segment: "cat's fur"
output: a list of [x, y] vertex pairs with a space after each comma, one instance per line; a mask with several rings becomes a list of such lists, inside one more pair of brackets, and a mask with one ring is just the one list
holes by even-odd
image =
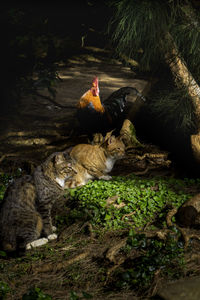
[[109, 136], [108, 133], [105, 140], [103, 143], [91, 145], [92, 144], [80, 144], [75, 146], [70, 153], [73, 162], [73, 166], [77, 173], [75, 176], [75, 181], [77, 185], [83, 185], [87, 183], [90, 179], [94, 179], [96, 178], [101, 179], [108, 180], [112, 178], [111, 176], [107, 175], [112, 169], [114, 165], [115, 161], [123, 157], [125, 153], [125, 144], [121, 141], [120, 137], [116, 138], [115, 136]]
[[53, 232], [51, 217], [51, 209], [54, 202], [57, 199], [63, 194], [65, 188], [71, 187], [71, 185], [76, 186], [73, 183], [73, 178], [76, 173], [72, 167], [71, 160], [68, 154], [64, 152], [56, 152], [49, 156], [46, 161], [36, 168], [33, 174], [33, 176], [27, 175], [15, 180], [8, 188], [1, 204], [0, 213], [0, 246], [6, 251], [18, 251], [28, 249], [37, 244], [32, 242], [38, 240], [41, 236], [48, 237], [42, 239], [38, 245], [48, 243], [48, 238], [51, 239], [58, 237]]
[[[72, 149], [69, 156], [67, 151], [54, 153], [48, 157], [46, 161], [36, 168], [32, 176], [28, 175], [22, 177], [14, 181], [8, 188], [4, 196], [0, 209], [0, 246], [6, 251], [20, 251], [47, 243], [49, 239], [53, 239], [57, 237], [53, 232], [51, 216], [51, 209], [54, 202], [57, 199], [63, 194], [65, 188], [71, 188], [85, 184], [91, 179], [95, 178], [108, 180], [112, 177], [107, 175], [112, 169], [116, 160], [122, 158], [125, 153], [125, 147], [122, 141], [109, 133], [108, 132], [105, 139], [95, 145], [85, 144], [79, 144]], [[46, 238], [41, 238], [43, 236]]]

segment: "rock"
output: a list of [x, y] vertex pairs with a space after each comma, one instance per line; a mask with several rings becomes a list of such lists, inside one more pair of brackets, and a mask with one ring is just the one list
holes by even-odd
[[173, 283], [168, 284], [163, 287], [158, 291], [157, 295], [161, 297], [162, 299], [167, 300], [199, 300], [200, 298], [200, 277], [198, 276], [199, 277], [185, 278], [177, 281]]
[[178, 223], [179, 224], [184, 227], [190, 227], [195, 225], [198, 226], [200, 225], [200, 193], [198, 193], [187, 201], [179, 208], [177, 213], [176, 216], [176, 220]]
[[120, 131], [120, 136], [121, 136], [124, 143], [126, 147], [143, 147], [143, 145], [137, 140], [136, 133], [134, 126], [130, 120], [129, 119], [125, 119], [123, 123], [123, 125]]

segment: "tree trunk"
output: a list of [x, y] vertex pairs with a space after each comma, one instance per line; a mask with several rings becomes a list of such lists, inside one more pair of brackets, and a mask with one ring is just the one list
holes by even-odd
[[191, 135], [191, 146], [193, 151], [194, 157], [199, 164], [200, 162], [200, 88], [199, 86], [188, 69], [185, 62], [184, 61], [181, 57], [179, 53], [175, 43], [170, 33], [167, 33], [165, 38], [166, 38], [168, 43], [170, 42], [171, 48], [170, 46], [170, 51], [167, 52], [165, 56], [167, 62], [174, 76], [175, 81], [178, 87], [183, 87], [186, 89], [189, 96], [193, 104], [196, 119], [197, 132], [195, 135]]

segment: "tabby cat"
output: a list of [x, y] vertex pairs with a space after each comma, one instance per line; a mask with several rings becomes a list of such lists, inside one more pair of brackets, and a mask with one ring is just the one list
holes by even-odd
[[[33, 174], [33, 176], [27, 175], [15, 180], [8, 188], [1, 204], [0, 213], [0, 243], [2, 248], [6, 251], [20, 251], [45, 244], [51, 239], [56, 239], [57, 235], [53, 231], [51, 216], [51, 209], [54, 202], [57, 199], [63, 194], [65, 188], [71, 187], [71, 185], [76, 186], [73, 182], [73, 178], [76, 172], [72, 167], [71, 160], [68, 154], [64, 152], [56, 152], [49, 156], [46, 161], [36, 168]], [[43, 236], [46, 238], [39, 238]]]
[[116, 161], [124, 156], [125, 152], [125, 145], [118, 136], [117, 138], [113, 135], [107, 134], [105, 140], [101, 143], [94, 143], [93, 145], [89, 144], [78, 144], [71, 150], [70, 155], [72, 159], [73, 164], [73, 168], [75, 169], [77, 173], [74, 178], [77, 185], [83, 185], [87, 183], [91, 179], [97, 178], [100, 179], [109, 180], [113, 177], [107, 175], [112, 169]]

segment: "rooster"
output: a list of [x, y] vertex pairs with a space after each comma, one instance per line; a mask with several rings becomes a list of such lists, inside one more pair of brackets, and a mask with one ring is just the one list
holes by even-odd
[[104, 134], [109, 131], [115, 129], [119, 131], [121, 127], [127, 113], [126, 108], [126, 96], [129, 94], [137, 95], [144, 101], [146, 100], [144, 96], [135, 88], [131, 87], [123, 87], [117, 90], [110, 95], [107, 99], [102, 102], [99, 96], [99, 88], [98, 79], [99, 78], [95, 77], [92, 82], [92, 87], [82, 95], [77, 105], [77, 117], [80, 124], [81, 129], [90, 135], [94, 133], [100, 133]]

